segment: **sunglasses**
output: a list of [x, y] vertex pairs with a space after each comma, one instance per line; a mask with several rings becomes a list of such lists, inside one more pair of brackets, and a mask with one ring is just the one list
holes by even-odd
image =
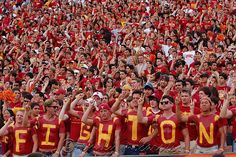
[[54, 109], [58, 109], [60, 107], [56, 106], [49, 106]]
[[24, 100], [24, 102], [30, 102], [30, 100]]
[[170, 102], [168, 101], [163, 101], [159, 103], [162, 105], [166, 105]]

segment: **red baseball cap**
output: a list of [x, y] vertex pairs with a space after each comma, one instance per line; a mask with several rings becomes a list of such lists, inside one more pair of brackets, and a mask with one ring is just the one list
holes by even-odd
[[61, 95], [59, 94], [65, 95], [66, 94], [66, 90], [62, 89], [58, 89], [55, 93], [57, 95]]
[[107, 109], [105, 110], [111, 111], [111, 110], [110, 106], [106, 103], [101, 103], [103, 104], [99, 105], [99, 111], [103, 109]]

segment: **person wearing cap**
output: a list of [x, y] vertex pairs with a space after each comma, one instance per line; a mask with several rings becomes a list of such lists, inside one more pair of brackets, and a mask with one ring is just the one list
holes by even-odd
[[1, 137], [7, 135], [11, 136], [12, 138], [12, 148], [11, 152], [13, 155], [14, 156], [21, 157], [25, 157], [29, 154], [37, 151], [38, 145], [38, 139], [36, 129], [33, 127], [24, 127], [23, 124], [23, 119], [24, 111], [22, 110], [18, 110], [16, 113], [15, 119], [15, 123], [13, 125], [14, 120], [13, 117], [9, 118], [5, 125], [0, 129], [0, 135]]
[[102, 93], [97, 91], [98, 92], [94, 92], [92, 96], [92, 97], [95, 101], [97, 106], [99, 106], [102, 102], [103, 94]]
[[[206, 153], [220, 153], [224, 151], [225, 137], [224, 124], [221, 117], [211, 111], [212, 107], [212, 103], [210, 98], [206, 96], [200, 99], [200, 102], [201, 114], [195, 115], [190, 115], [182, 114], [180, 110], [180, 98], [176, 98], [176, 113], [179, 121], [184, 122], [195, 123], [197, 128], [197, 145], [195, 153], [199, 154]], [[218, 139], [218, 133], [220, 133], [220, 139]], [[218, 141], [220, 141], [219, 147], [218, 145]]]
[[54, 93], [56, 99], [60, 99], [63, 100], [65, 96], [66, 92], [67, 91], [61, 88], [59, 89], [57, 89]]
[[29, 112], [27, 109], [24, 116], [24, 121], [23, 123], [28, 126], [36, 125], [37, 129], [38, 139], [38, 150], [46, 156], [51, 157], [49, 156], [57, 157], [59, 156], [65, 137], [65, 126], [64, 121], [60, 120], [58, 117], [58, 110], [60, 106], [59, 106], [58, 102], [54, 99], [48, 99], [44, 102], [45, 110], [45, 114], [39, 117], [35, 123], [36, 124], [31, 124], [28, 122], [28, 118]]
[[148, 98], [154, 93], [154, 88], [151, 82], [147, 82], [144, 86], [144, 90], [145, 100], [144, 107], [150, 107], [149, 100]]
[[88, 116], [94, 106], [91, 103], [90, 105], [87, 109], [82, 118], [82, 122], [93, 127], [90, 139], [83, 151], [80, 157], [84, 157], [86, 153], [93, 144], [94, 144], [93, 151], [93, 155], [98, 156], [108, 156], [117, 157], [119, 156], [120, 142], [120, 133], [121, 127], [120, 120], [116, 117], [112, 117], [111, 109], [107, 103], [102, 103], [99, 107], [99, 115], [92, 119], [88, 119]]
[[[146, 116], [146, 117], [141, 114], [141, 110], [144, 102], [141, 98], [139, 102], [138, 113], [138, 122], [147, 125], [156, 124], [155, 128], [154, 126], [155, 131], [150, 135], [144, 138], [144, 139], [146, 143], [150, 142], [153, 138], [156, 138], [157, 143], [153, 143], [156, 144], [156, 150], [153, 150], [157, 152], [159, 151], [159, 154], [177, 154], [184, 151], [180, 149], [180, 140], [179, 136], [182, 134], [184, 138], [185, 144], [185, 151], [189, 153], [189, 134], [187, 129], [184, 123], [182, 123], [177, 120], [177, 116], [172, 110], [174, 104], [174, 100], [172, 96], [164, 95], [161, 100], [160, 105], [160, 109], [164, 112], [161, 114], [155, 114], [150, 116]], [[170, 128], [171, 125], [171, 130]]]
[[[142, 138], [147, 136], [148, 130], [148, 126], [144, 125], [145, 124], [138, 123], [137, 115], [138, 105], [138, 101], [143, 94], [143, 92], [139, 90], [136, 90], [132, 92], [132, 100], [129, 104], [128, 102], [128, 107], [125, 109], [121, 110], [121, 103], [126, 97], [126, 95], [122, 94], [117, 98], [111, 109], [112, 113], [116, 115], [117, 115], [123, 119], [121, 135], [121, 141], [125, 146], [124, 156], [125, 155], [135, 155], [144, 154], [145, 149], [142, 149], [142, 143], [139, 142]], [[143, 114], [146, 115], [146, 111], [143, 111]]]

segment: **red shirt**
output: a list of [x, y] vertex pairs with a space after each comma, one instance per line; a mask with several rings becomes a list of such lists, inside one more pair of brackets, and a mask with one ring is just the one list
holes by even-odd
[[[148, 134], [148, 126], [144, 124], [140, 123], [138, 123], [137, 115], [137, 111], [130, 109], [126, 110], [123, 110], [122, 112], [125, 119], [125, 125], [126, 129], [125, 131], [121, 133], [121, 139], [124, 137], [128, 145], [137, 145], [141, 144], [139, 142], [142, 138], [147, 136]], [[145, 115], [146, 115], [146, 113], [142, 113]]]
[[38, 137], [38, 142], [39, 148], [48, 150], [57, 149], [57, 147], [59, 140], [59, 133], [65, 133], [65, 127], [64, 122], [58, 119], [59, 118], [54, 118], [54, 120], [49, 121], [44, 119], [44, 116], [40, 116], [38, 120], [38, 131], [37, 129]]
[[197, 131], [198, 135], [197, 144], [201, 147], [211, 147], [217, 145], [217, 138], [216, 138], [219, 131], [219, 127], [220, 128], [225, 124], [222, 124], [222, 122], [219, 116], [215, 114], [205, 115], [200, 114], [198, 115], [193, 115], [188, 118], [189, 123], [190, 122], [194, 122], [195, 123], [197, 127]]
[[12, 126], [8, 128], [9, 134], [12, 135], [13, 139], [13, 154], [18, 155], [27, 155], [31, 153], [32, 153], [33, 143], [32, 136], [36, 134], [36, 129], [31, 127], [16, 127]]
[[[197, 138], [197, 133], [196, 124], [192, 122], [188, 123], [187, 122], [187, 127], [189, 132], [190, 140], [190, 141], [192, 140], [196, 140]], [[190, 110], [190, 106], [186, 106], [180, 105], [180, 111], [181, 111], [183, 115], [187, 115], [189, 116], [191, 115]], [[194, 111], [194, 115], [200, 114], [200, 109], [196, 107], [195, 106], [193, 113]], [[175, 110], [173, 111], [174, 113], [176, 108], [172, 108]], [[181, 139], [183, 139], [182, 136]]]
[[[81, 124], [81, 118], [79, 118], [74, 116], [70, 116], [70, 137], [73, 141], [77, 141], [78, 137], [79, 139]], [[77, 111], [77, 114], [82, 116], [83, 114], [83, 112], [79, 111]]]
[[113, 151], [113, 150], [115, 143], [115, 132], [116, 130], [120, 130], [121, 128], [120, 120], [116, 117], [114, 117], [110, 120], [106, 121], [103, 121], [99, 118], [101, 117], [95, 117], [94, 120], [94, 125], [96, 128], [96, 137], [95, 144], [93, 150], [99, 152], [104, 153]]
[[185, 128], [186, 127], [184, 123], [179, 123], [175, 114], [169, 118], [167, 118], [162, 115], [158, 116], [154, 119], [153, 118], [149, 118], [148, 121], [150, 123], [156, 123], [157, 125], [159, 136], [157, 136], [157, 140], [160, 142], [161, 146], [161, 147], [166, 148], [171, 148], [176, 147], [180, 145], [180, 139], [179, 137], [181, 133], [181, 130]]

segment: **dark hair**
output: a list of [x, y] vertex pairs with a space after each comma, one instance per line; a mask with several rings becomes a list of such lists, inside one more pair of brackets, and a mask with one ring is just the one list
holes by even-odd
[[15, 121], [15, 115], [13, 111], [11, 111], [13, 110], [9, 108], [3, 111], [5, 112], [7, 110], [9, 113], [11, 118], [12, 116], [14, 121]]
[[220, 99], [218, 97], [212, 96], [210, 98], [212, 102], [216, 105], [219, 103]]
[[221, 72], [219, 76], [221, 76], [225, 79], [223, 80], [226, 80], [228, 79], [228, 75], [227, 74], [222, 72], [222, 74]]
[[167, 99], [171, 102], [174, 103], [174, 98], [168, 95], [165, 95], [161, 98], [163, 99]]
[[185, 78], [185, 82], [189, 82], [191, 85], [192, 86], [196, 85], [195, 84], [194, 81], [190, 78], [186, 79]]
[[22, 94], [23, 98], [25, 98], [30, 100], [34, 97], [29, 93], [27, 92], [23, 92]]
[[29, 72], [25, 75], [28, 76], [32, 79], [33, 77], [33, 73]]
[[184, 87], [181, 91], [181, 93], [187, 93], [190, 97], [191, 95], [191, 91], [185, 88]]
[[149, 101], [153, 101], [152, 100], [157, 102], [159, 105], [159, 99], [156, 97], [152, 95], [148, 97]]
[[209, 98], [211, 96], [211, 92], [210, 88], [205, 86], [205, 87], [200, 88], [199, 92], [200, 91], [203, 91]]
[[183, 80], [176, 80], [176, 82], [174, 83], [181, 82], [182, 84], [182, 86], [186, 86], [186, 82]]
[[132, 94], [132, 97], [135, 93], [136, 94], [142, 95], [143, 93], [143, 91], [139, 90], [134, 90]]
[[40, 106], [39, 103], [33, 102], [30, 104], [31, 109], [32, 109], [36, 106]]

